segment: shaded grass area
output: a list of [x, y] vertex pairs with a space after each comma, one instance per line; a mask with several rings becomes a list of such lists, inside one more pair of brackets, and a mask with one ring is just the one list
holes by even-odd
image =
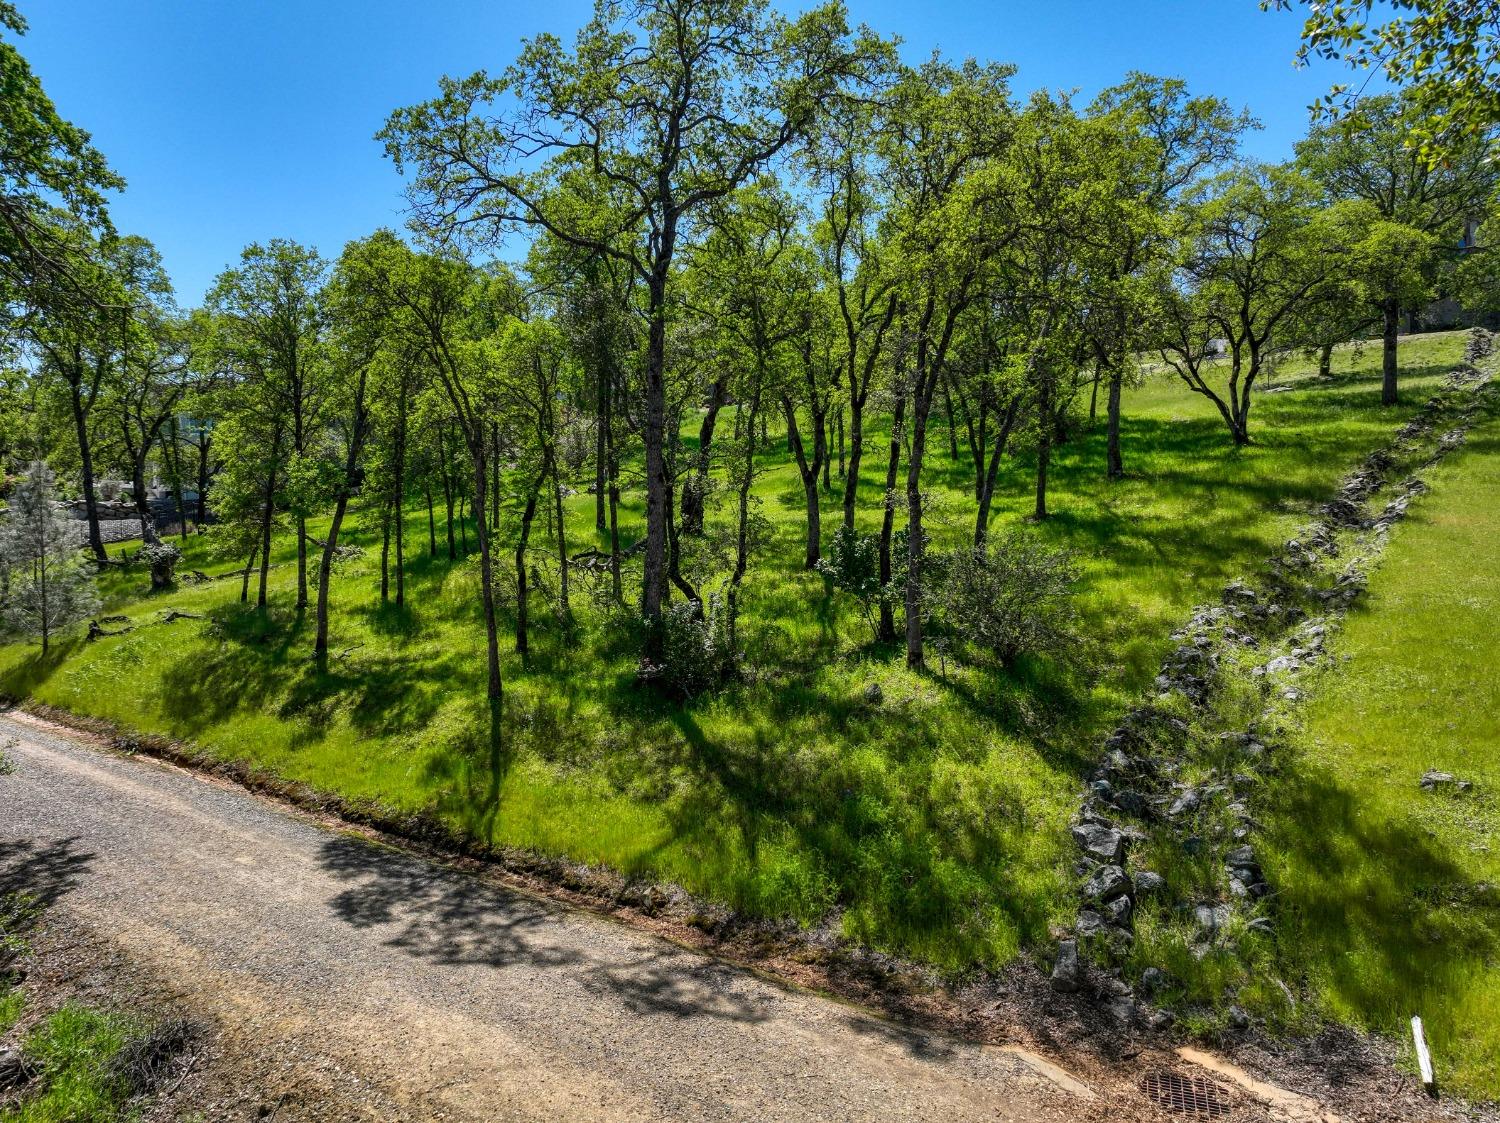
[[[1349, 661], [1322, 679], [1307, 709], [1297, 753], [1264, 800], [1266, 867], [1279, 892], [1284, 928], [1279, 953], [1331, 1015], [1409, 1043], [1408, 1018], [1422, 1015], [1441, 1081], [1447, 1088], [1476, 1098], [1500, 1099], [1500, 805], [1500, 629], [1500, 506], [1500, 422], [1491, 419], [1427, 478], [1434, 492], [1412, 507], [1334, 649]], [[1472, 793], [1423, 792], [1418, 781], [1428, 768], [1446, 771], [1475, 784]]]
[[[240, 606], [235, 578], [145, 596], [143, 572], [111, 569], [104, 582], [110, 610], [131, 616], [131, 632], [90, 644], [74, 639], [43, 659], [33, 647], [0, 648], [0, 689], [142, 730], [195, 741], [209, 752], [395, 812], [429, 812], [474, 838], [665, 879], [748, 912], [812, 923], [835, 919], [844, 934], [951, 969], [1004, 963], [1071, 912], [1067, 822], [1100, 734], [1153, 675], [1172, 628], [1228, 579], [1265, 558], [1345, 470], [1411, 415], [1411, 406], [1380, 408], [1378, 352], [1341, 351], [1328, 381], [1296, 366], [1282, 376], [1291, 389], [1258, 399], [1251, 448], [1234, 450], [1213, 408], [1176, 383], [1155, 378], [1126, 396], [1126, 480], [1104, 482], [1104, 428], [1082, 429], [1054, 455], [1050, 504], [1056, 514], [1035, 532], [1077, 551], [1084, 570], [1082, 658], [1068, 666], [1024, 659], [1009, 672], [935, 659], [932, 672], [908, 672], [901, 651], [871, 645], [863, 615], [799, 566], [803, 530], [800, 482], [777, 446], [755, 488], [766, 527], [743, 594], [746, 676], [717, 695], [677, 705], [634, 685], [635, 623], [579, 578], [570, 626], [542, 596], [529, 658], [505, 655], [506, 698], [498, 745], [489, 737], [475, 557], [449, 562], [439, 513], [438, 556], [428, 556], [426, 510], [407, 512], [408, 606], [378, 602], [378, 528], [369, 512], [356, 512], [351, 539], [365, 550], [334, 579], [333, 659], [322, 673], [311, 664], [312, 618], [293, 610], [293, 542], [278, 538], [268, 611]], [[946, 458], [946, 434], [933, 434], [929, 521], [938, 547], [961, 544], [973, 533], [972, 465]], [[1419, 403], [1460, 353], [1458, 335], [1414, 339], [1403, 345], [1406, 402]], [[1025, 453], [1003, 464], [992, 524], [1005, 528], [1030, 513], [1033, 463]], [[885, 443], [876, 425], [865, 460], [860, 524], [873, 530], [879, 517]], [[710, 535], [691, 546], [688, 568], [710, 570], [732, 518], [721, 494], [710, 499]], [[590, 495], [568, 501], [568, 539], [573, 550], [595, 540]], [[195, 538], [182, 568], [217, 574], [233, 568]], [[547, 528], [538, 522], [533, 560], [546, 589], [556, 586]], [[627, 496], [623, 541], [642, 533], [642, 497]], [[838, 520], [838, 489], [824, 497], [825, 529]], [[202, 613], [206, 619], [157, 622], [166, 608]], [[880, 683], [883, 702], [865, 701], [868, 684]]]

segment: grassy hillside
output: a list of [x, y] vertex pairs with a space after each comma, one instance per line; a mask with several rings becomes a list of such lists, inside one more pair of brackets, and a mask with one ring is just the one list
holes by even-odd
[[[1281, 894], [1282, 950], [1332, 1015], [1409, 1041], [1408, 1018], [1423, 1016], [1440, 1078], [1449, 1089], [1488, 1099], [1500, 1098], [1500, 817], [1500, 631], [1500, 506], [1500, 419], [1492, 418], [1427, 478], [1433, 493], [1412, 506], [1334, 649], [1347, 662], [1321, 682], [1306, 710], [1301, 752], [1264, 801], [1266, 867]], [[1418, 780], [1431, 768], [1473, 783], [1469, 793], [1421, 790]]]
[[[473, 558], [428, 557], [426, 511], [409, 511], [406, 532], [411, 551], [407, 609], [378, 603], [378, 532], [357, 515], [352, 540], [365, 548], [334, 580], [333, 662], [325, 674], [311, 665], [312, 621], [293, 612], [292, 542], [280, 539], [270, 612], [241, 607], [234, 579], [147, 597], [143, 572], [113, 570], [106, 581], [111, 610], [131, 617], [132, 632], [90, 644], [75, 638], [44, 661], [34, 646], [0, 647], [0, 688], [131, 727], [193, 740], [213, 754], [398, 811], [430, 811], [474, 837], [660, 877], [747, 911], [813, 922], [833, 916], [849, 935], [950, 968], [1004, 962], [1069, 914], [1066, 825], [1102, 730], [1151, 679], [1172, 627], [1231, 577], [1265, 557], [1348, 467], [1402, 424], [1459, 355], [1460, 336], [1426, 336], [1403, 345], [1405, 405], [1379, 407], [1379, 349], [1340, 351], [1332, 380], [1290, 366], [1279, 377], [1286, 391], [1260, 395], [1251, 425], [1257, 444], [1236, 452], [1212, 407], [1174, 382], [1156, 378], [1126, 396], [1126, 481], [1105, 484], [1103, 426], [1069, 442], [1053, 461], [1052, 517], [1038, 532], [1080, 553], [1088, 670], [1027, 661], [1010, 674], [937, 660], [930, 674], [908, 673], [900, 651], [871, 646], [863, 616], [801, 569], [801, 484], [778, 450], [757, 488], [769, 529], [745, 581], [745, 679], [715, 696], [676, 706], [635, 685], [631, 624], [577, 590], [571, 631], [541, 605], [529, 659], [507, 653], [503, 748], [492, 752], [482, 719], [483, 657]], [[971, 468], [949, 460], [934, 436], [931, 526], [940, 546], [971, 534]], [[1007, 460], [998, 489], [995, 526], [1014, 524], [1030, 511], [1031, 461]], [[874, 523], [884, 460], [879, 433], [866, 460], [862, 518]], [[592, 540], [592, 499], [572, 499], [568, 532], [572, 549]], [[192, 541], [182, 571], [230, 569]], [[556, 576], [540, 526], [537, 561], [549, 586]], [[205, 614], [206, 619], [156, 623], [164, 608]], [[837, 496], [827, 496], [825, 527], [837, 520]], [[623, 540], [640, 534], [638, 502]], [[884, 701], [865, 701], [868, 684], [880, 683]]]

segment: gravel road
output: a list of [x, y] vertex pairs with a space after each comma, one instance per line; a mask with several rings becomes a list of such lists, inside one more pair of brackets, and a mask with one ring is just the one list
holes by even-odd
[[0, 738], [16, 772], [0, 780], [0, 891], [24, 885], [44, 894], [61, 916], [111, 940], [169, 984], [173, 1000], [213, 1015], [230, 1047], [258, 1058], [236, 1111], [223, 1104], [213, 1118], [424, 1120], [1058, 1120], [1094, 1114], [1025, 1056], [894, 1026], [855, 1008], [785, 986], [598, 916], [497, 886], [412, 854], [337, 831], [231, 786], [149, 760], [121, 757], [21, 715], [0, 715]]

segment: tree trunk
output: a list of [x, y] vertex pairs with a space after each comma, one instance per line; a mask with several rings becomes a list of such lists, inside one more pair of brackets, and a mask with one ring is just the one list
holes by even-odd
[[389, 602], [389, 560], [391, 533], [391, 504], [389, 498], [382, 506], [382, 533], [380, 599], [383, 605]]
[[259, 544], [252, 546], [251, 552], [244, 568], [242, 579], [242, 586], [240, 600], [241, 604], [248, 603], [249, 583], [250, 575], [254, 567], [259, 551]]
[[1034, 519], [1040, 521], [1047, 518], [1046, 496], [1047, 476], [1050, 460], [1053, 431], [1050, 377], [1044, 377], [1041, 381], [1041, 390], [1038, 403], [1038, 443]]
[[844, 475], [843, 526], [852, 531], [855, 523], [856, 498], [862, 454], [863, 435], [862, 424], [863, 401], [851, 394], [849, 429], [849, 449], [847, 469]]
[[987, 540], [989, 518], [998, 469], [1009, 436], [1020, 413], [1021, 398], [1017, 394], [1008, 405], [996, 436], [995, 443], [988, 462], [979, 501], [974, 537], [975, 548], [982, 548]]
[[525, 655], [529, 650], [528, 580], [525, 561], [531, 529], [538, 504], [538, 495], [545, 478], [545, 472], [530, 491], [522, 514], [520, 535], [515, 551], [517, 606], [515, 641], [515, 652]]
[[822, 469], [822, 482], [824, 491], [831, 493], [831, 469], [834, 425], [832, 415], [825, 410], [822, 429], [823, 442]]
[[[500, 671], [496, 609], [494, 596], [491, 539], [485, 520], [480, 518], [477, 529], [481, 559], [482, 602], [486, 627], [487, 657], [487, 695], [498, 717], [498, 707], [502, 699], [502, 684]], [[479, 510], [484, 510], [487, 482], [486, 459], [483, 447], [483, 431], [473, 435], [474, 449], [475, 502]]]
[[716, 428], [717, 418], [727, 397], [728, 375], [719, 378], [713, 385], [708, 405], [699, 432], [699, 440], [694, 471], [681, 495], [681, 533], [698, 536], [703, 530], [705, 495], [711, 461], [711, 446]]
[[[493, 532], [498, 532], [500, 525], [500, 436], [498, 422], [491, 422], [491, 484], [490, 507], [490, 527]], [[479, 514], [483, 518], [483, 510]]]
[[297, 599], [295, 607], [298, 612], [305, 610], [308, 603], [306, 518], [300, 514], [297, 519]]
[[174, 415], [168, 422], [165, 435], [158, 434], [158, 443], [171, 476], [172, 494], [179, 522], [179, 538], [186, 545], [187, 537], [187, 517], [183, 497], [180, 446], [177, 421]]
[[675, 523], [672, 502], [672, 494], [669, 487], [666, 508], [667, 514], [668, 560], [667, 575], [669, 580], [683, 595], [686, 600], [695, 606], [696, 615], [702, 616], [702, 602], [698, 591], [688, 583], [680, 568], [680, 539]]
[[437, 553], [434, 504], [430, 481], [425, 481], [423, 486], [427, 509], [429, 525], [429, 550], [430, 556], [435, 557]]
[[[667, 542], [670, 493], [665, 452], [667, 407], [665, 383], [666, 319], [666, 271], [660, 268], [649, 280], [649, 329], [645, 370], [645, 387], [642, 431], [646, 490], [646, 533], [643, 566], [642, 615], [653, 624], [660, 618], [667, 595]], [[656, 649], [647, 653], [656, 656]]]
[[892, 579], [892, 562], [891, 551], [894, 523], [894, 507], [892, 501], [898, 474], [902, 444], [901, 433], [907, 397], [902, 393], [897, 396], [894, 408], [887, 471], [882, 523], [879, 545], [879, 574], [881, 589], [879, 605], [879, 618], [878, 637], [881, 642], [894, 642], [896, 638], [893, 609], [887, 590]]
[[565, 625], [570, 621], [569, 585], [568, 562], [564, 513], [563, 488], [555, 450], [550, 450], [549, 455], [554, 486], [556, 521], [556, 541], [560, 571], [560, 593], [559, 606], [562, 619]]
[[329, 594], [333, 561], [336, 554], [338, 538], [348, 505], [348, 485], [340, 490], [323, 550], [318, 579], [318, 590], [316, 608], [315, 660], [320, 670], [326, 670], [327, 662], [329, 615]]
[[404, 606], [404, 507], [405, 485], [405, 421], [404, 416], [398, 421], [396, 447], [395, 477], [393, 491], [395, 554], [395, 582], [396, 586], [395, 601], [398, 607]]
[[1320, 347], [1318, 371], [1319, 377], [1326, 379], [1331, 377], [1332, 356], [1334, 348], [1334, 343], [1325, 343]]
[[175, 505], [179, 520], [179, 537], [185, 546], [188, 536], [186, 511], [182, 495], [182, 489], [180, 483], [174, 483], [173, 492]]
[[[395, 509], [396, 523], [396, 607], [402, 607], [407, 601], [407, 550], [405, 550], [404, 524], [407, 519], [407, 507], [400, 501], [406, 490], [399, 483], [396, 489]], [[396, 466], [396, 478], [402, 479], [401, 453], [398, 453], [398, 466]]]
[[280, 437], [279, 431], [273, 439], [272, 453], [268, 466], [266, 491], [264, 498], [260, 544], [261, 558], [257, 603], [257, 607], [264, 608], [267, 603], [267, 589], [276, 473], [279, 461]]
[[[944, 379], [942, 387], [949, 443], [950, 458], [956, 462], [960, 455], [958, 443], [954, 409], [950, 390], [946, 379]], [[925, 436], [923, 440], [925, 446]]]
[[[923, 364], [918, 364], [918, 389], [914, 400], [913, 426], [906, 482], [907, 520], [907, 574], [904, 603], [906, 620], [907, 666], [919, 670], [924, 664], [921, 604], [923, 551], [922, 508], [920, 478], [925, 456], [925, 446], [931, 399], [933, 387], [929, 384], [924, 392], [921, 382], [933, 376], [923, 374]], [[956, 440], [954, 446], [956, 460]]]
[[454, 525], [454, 501], [452, 481], [450, 477], [446, 460], [446, 449], [444, 455], [443, 478], [443, 488], [446, 512], [446, 523], [448, 554], [450, 561], [458, 557]]
[[1236, 385], [1237, 380], [1231, 380], [1230, 413], [1230, 428], [1234, 444], [1239, 448], [1251, 443], [1248, 430], [1248, 419], [1252, 402], [1252, 389], [1260, 368], [1260, 360], [1258, 354], [1252, 349], [1250, 370], [1242, 385]]
[[36, 563], [35, 571], [40, 594], [40, 622], [42, 646], [42, 652], [44, 656], [48, 653], [51, 627], [47, 574], [49, 561], [44, 550]]
[[838, 470], [838, 474], [841, 479], [846, 476], [846, 456], [845, 433], [844, 406], [840, 404], [837, 411]]
[[804, 490], [806, 513], [806, 542], [804, 568], [812, 570], [820, 559], [821, 531], [818, 480], [826, 453], [824, 419], [815, 413], [813, 417], [814, 437], [814, 453], [812, 461], [808, 461], [796, 415], [796, 408], [789, 396], [783, 396], [782, 402], [788, 433], [788, 442], [794, 455]]
[[1399, 303], [1395, 300], [1387, 300], [1383, 306], [1383, 364], [1382, 405], [1395, 405], [1398, 401], [1398, 349]]
[[197, 531], [201, 533], [207, 521], [207, 497], [209, 485], [209, 457], [210, 437], [206, 431], [200, 433], [196, 448], [198, 453], [197, 472], [197, 493], [195, 522]]
[[80, 457], [83, 493], [87, 523], [89, 549], [100, 568], [107, 564], [107, 557], [100, 530], [96, 495], [93, 477], [92, 449], [88, 431], [87, 412], [84, 406], [81, 373], [75, 371], [73, 377], [69, 377], [70, 399]]
[[595, 490], [595, 511], [596, 531], [603, 532], [607, 527], [608, 445], [610, 398], [610, 390], [606, 364], [601, 362], [597, 374], [596, 405]]
[[820, 504], [815, 475], [811, 482], [805, 485], [806, 523], [806, 545], [804, 561], [804, 568], [809, 570], [815, 568], [820, 558], [821, 533]]
[[1123, 382], [1123, 370], [1117, 365], [1113, 365], [1109, 375], [1107, 413], [1107, 479], [1121, 479], [1124, 475], [1121, 448], [1121, 405]]
[[607, 442], [608, 472], [608, 509], [610, 544], [610, 556], [612, 587], [613, 596], [617, 604], [623, 604], [623, 592], [621, 574], [621, 556], [618, 521], [619, 488], [618, 481], [619, 471], [612, 429]]
[[757, 451], [754, 422], [760, 408], [763, 373], [761, 369], [750, 404], [750, 425], [737, 492], [736, 566], [729, 582], [726, 608], [729, 614], [729, 635], [731, 647], [738, 647], [738, 629], [739, 591], [748, 566], [749, 546], [748, 536], [749, 518], [749, 497], [754, 478], [754, 459]]
[[146, 450], [144, 446], [139, 453], [132, 457], [132, 484], [134, 492], [134, 504], [142, 530], [143, 541], [148, 544], [160, 542], [146, 495], [145, 476], [145, 466]]

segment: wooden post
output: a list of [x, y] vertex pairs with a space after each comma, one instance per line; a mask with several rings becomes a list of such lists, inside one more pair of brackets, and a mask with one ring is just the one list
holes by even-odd
[[1436, 1095], [1435, 1077], [1431, 1058], [1425, 1038], [1421, 1016], [1412, 1016], [1411, 1026], [1422, 1082], [1429, 1094]]

